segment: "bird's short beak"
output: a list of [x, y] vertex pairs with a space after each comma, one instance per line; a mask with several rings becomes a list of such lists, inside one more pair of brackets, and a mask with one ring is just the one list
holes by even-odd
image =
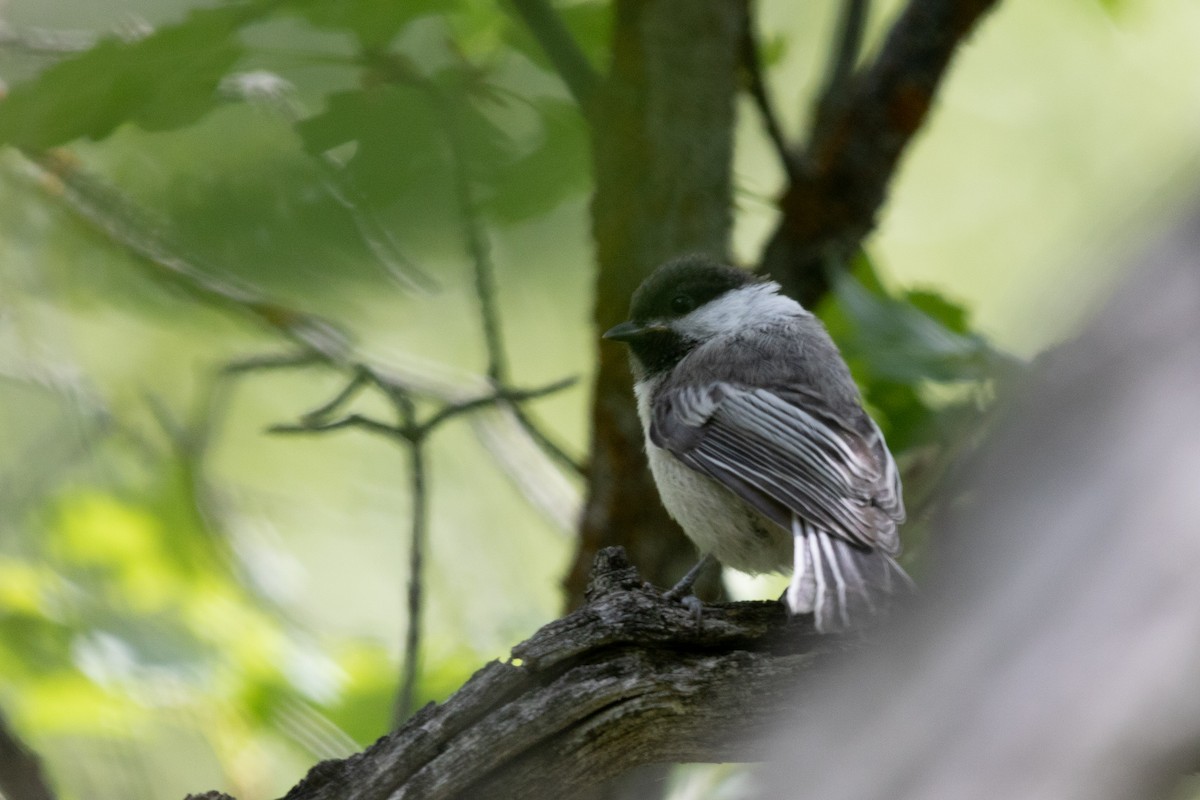
[[603, 338], [616, 341], [628, 342], [633, 340], [645, 333], [649, 329], [630, 320], [621, 323], [611, 328], [603, 334]]

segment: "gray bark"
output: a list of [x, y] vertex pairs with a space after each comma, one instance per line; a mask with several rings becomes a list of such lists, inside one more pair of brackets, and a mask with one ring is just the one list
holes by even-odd
[[805, 621], [788, 620], [781, 604], [772, 602], [735, 603], [706, 607], [698, 625], [687, 608], [646, 586], [618, 547], [602, 551], [585, 606], [548, 625], [513, 650], [513, 660], [487, 664], [444, 704], [427, 706], [401, 728], [349, 760], [319, 763], [285, 800], [346, 800], [568, 797], [643, 764], [689, 761], [744, 761], [761, 759], [768, 751], [762, 734], [764, 720], [805, 701], [805, 694], [794, 691], [796, 677], [821, 665], [838, 645], [815, 634]]
[[1025, 800], [1110, 800], [1161, 797], [1196, 763], [1200, 732], [1200, 209], [1176, 233], [1147, 254], [1082, 339], [1041, 359], [1039, 381], [1009, 408], [1009, 423], [964, 482], [974, 502], [942, 522], [925, 589], [925, 607], [831, 681], [812, 687], [815, 702], [777, 738], [783, 743], [766, 797], [796, 797], [796, 787], [821, 800], [1021, 798]]
[[[598, 266], [594, 317], [598, 333], [625, 319], [632, 291], [655, 266], [673, 255], [696, 250], [726, 257], [732, 220], [732, 161], [737, 70], [744, 19], [743, 0], [616, 0], [611, 67], [588, 108], [593, 137], [595, 184], [592, 212]], [[645, 464], [640, 424], [637, 420], [624, 348], [598, 342], [598, 367], [592, 403], [592, 440], [588, 487], [577, 554], [566, 582], [570, 608], [580, 602], [594, 555], [604, 546], [623, 545], [650, 581], [671, 586], [697, 558], [694, 549], [663, 510]]]

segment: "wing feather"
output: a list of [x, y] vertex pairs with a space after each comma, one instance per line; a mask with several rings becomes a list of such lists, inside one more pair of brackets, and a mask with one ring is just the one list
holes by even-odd
[[716, 479], [774, 522], [791, 531], [793, 514], [852, 543], [894, 553], [899, 549], [895, 525], [904, 518], [897, 471], [877, 426], [860, 411], [861, 420], [845, 420], [821, 404], [810, 392], [788, 388], [776, 390], [718, 382], [707, 385], [667, 388], [654, 398], [650, 435], [651, 441], [694, 469]]

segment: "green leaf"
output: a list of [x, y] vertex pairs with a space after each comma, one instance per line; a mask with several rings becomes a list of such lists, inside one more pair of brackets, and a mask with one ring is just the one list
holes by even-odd
[[513, 158], [510, 139], [478, 108], [478, 102], [491, 100], [490, 89], [473, 72], [447, 69], [413, 86], [388, 84], [332, 95], [326, 111], [297, 123], [297, 130], [309, 152], [320, 153], [353, 142], [356, 146], [346, 166], [349, 177], [371, 205], [385, 206], [404, 194], [428, 195], [432, 187], [452, 184], [450, 133], [461, 143], [466, 170], [473, 180], [491, 182], [500, 166]]
[[980, 380], [989, 377], [998, 354], [978, 335], [959, 333], [915, 305], [870, 291], [851, 275], [841, 272], [833, 275], [833, 294], [848, 323], [840, 327], [840, 343], [849, 355], [867, 362], [871, 375], [878, 379], [913, 384], [923, 380], [944, 381]]
[[21, 679], [36, 679], [53, 671], [68, 668], [70, 664], [72, 643], [76, 630], [69, 624], [39, 613], [5, 610], [0, 615], [0, 672], [9, 683]]
[[[605, 2], [586, 2], [563, 6], [558, 6], [555, 10], [579, 47], [592, 64], [602, 63], [607, 56], [612, 29], [612, 4]], [[543, 49], [520, 18], [510, 13], [509, 21], [504, 30], [504, 38], [510, 46], [547, 71], [555, 71]]]
[[101, 140], [129, 121], [147, 130], [160, 131], [185, 126], [202, 117], [218, 103], [217, 86], [243, 52], [236, 35], [239, 28], [268, 11], [265, 3], [231, 5], [194, 11], [180, 24], [159, 29], [152, 35], [137, 41], [106, 39], [81, 55], [53, 65], [34, 80], [13, 87], [0, 106], [0, 142], [35, 149], [51, 148], [82, 137]]
[[904, 297], [909, 304], [954, 332], [962, 334], [970, 334], [968, 311], [961, 305], [953, 302], [934, 292], [926, 290], [914, 290], [905, 293]]
[[360, 192], [374, 205], [384, 205], [409, 188], [444, 174], [445, 164], [438, 118], [426, 92], [417, 88], [398, 86], [374, 86], [366, 89], [350, 91], [332, 95], [324, 112], [299, 122], [295, 127], [309, 153], [319, 154], [352, 142], [357, 146], [345, 167]]
[[426, 15], [453, 11], [461, 4], [455, 0], [331, 0], [309, 0], [297, 4], [296, 11], [314, 26], [323, 29], [347, 30], [355, 35], [363, 49], [372, 50], [385, 47], [402, 28], [413, 20]]
[[530, 151], [501, 166], [496, 173], [492, 194], [484, 206], [492, 218], [502, 222], [517, 222], [548, 211], [573, 194], [585, 191], [590, 182], [590, 159], [586, 128], [576, 106], [569, 102], [551, 99], [542, 99], [534, 103], [542, 130], [540, 140]]
[[869, 383], [865, 388], [863, 397], [882, 428], [889, 445], [894, 452], [900, 452], [922, 441], [936, 417], [936, 412], [926, 404], [917, 388], [907, 384], [879, 380]]

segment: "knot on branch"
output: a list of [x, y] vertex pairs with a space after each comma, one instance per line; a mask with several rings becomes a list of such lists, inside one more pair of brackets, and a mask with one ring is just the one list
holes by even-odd
[[601, 549], [596, 555], [593, 562], [593, 571], [584, 597], [588, 604], [599, 601], [603, 597], [610, 593], [637, 589], [643, 587], [643, 581], [637, 569], [630, 561], [624, 547], [614, 546]]

